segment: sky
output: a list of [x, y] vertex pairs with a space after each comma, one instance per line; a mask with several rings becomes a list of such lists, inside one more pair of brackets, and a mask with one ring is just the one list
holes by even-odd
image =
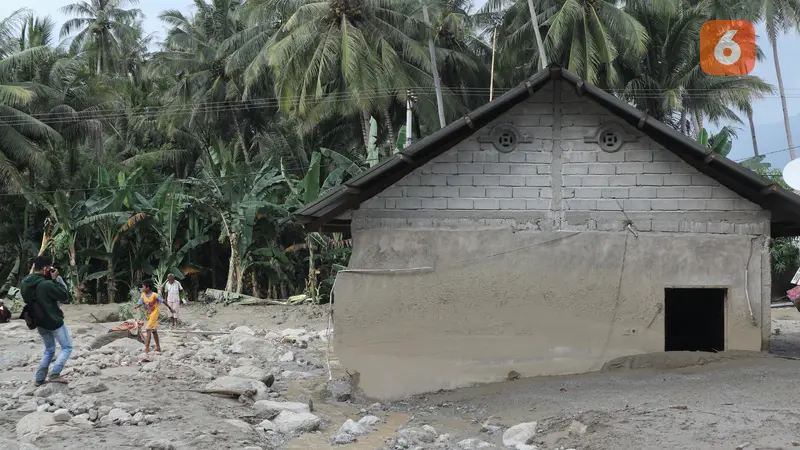
[[[788, 151], [779, 151], [788, 148], [784, 135], [781, 140], [774, 134], [781, 128], [776, 125], [782, 123], [782, 110], [780, 98], [777, 93], [777, 78], [771, 49], [765, 35], [763, 26], [757, 26], [758, 43], [767, 57], [764, 61], [757, 62], [753, 73], [776, 87], [776, 93], [754, 104], [754, 120], [757, 125], [757, 131], [763, 125], [768, 136], [759, 136], [760, 153], [775, 152], [769, 159], [777, 166], [788, 161]], [[800, 127], [800, 80], [797, 76], [800, 70], [800, 35], [794, 34], [782, 36], [778, 42], [780, 62], [784, 80], [790, 116], [798, 116], [795, 120]], [[190, 0], [140, 0], [136, 6], [145, 14], [144, 26], [146, 31], [163, 38], [165, 29], [158, 17], [159, 13], [167, 9], [178, 9], [187, 14], [192, 11]], [[60, 25], [68, 18], [59, 12], [59, 8], [73, 0], [38, 0], [34, 3], [27, 0], [0, 0], [0, 18], [6, 17], [16, 9], [27, 7], [38, 15], [50, 15]], [[749, 129], [746, 123], [740, 126], [739, 137], [729, 158], [736, 160], [750, 156], [752, 151], [749, 136]], [[486, 0], [475, 0], [475, 8], [480, 7]], [[796, 143], [800, 144], [800, 135], [794, 133]], [[761, 144], [763, 140], [770, 144], [766, 147]], [[796, 151], [800, 155], [800, 147]]]

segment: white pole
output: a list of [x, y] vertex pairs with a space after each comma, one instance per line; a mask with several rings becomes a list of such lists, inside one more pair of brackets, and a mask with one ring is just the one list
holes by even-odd
[[539, 51], [540, 61], [540, 69], [546, 68], [547, 64], [543, 42], [540, 34], [538, 20], [534, 5], [533, 0], [528, 0], [528, 4], [531, 16], [532, 26], [534, 27], [534, 31], [537, 43], [537, 47]]
[[496, 26], [493, 31], [492, 54], [491, 62], [490, 83], [490, 103], [493, 99], [494, 70], [495, 64], [496, 40]]
[[[440, 123], [440, 128], [444, 128], [446, 125], [446, 121], [444, 111], [442, 88], [435, 52], [434, 42], [432, 37], [429, 37], [428, 42], [429, 51], [431, 59], [433, 78], [434, 80], [437, 103], [438, 114]], [[421, 0], [422, 4], [424, 21], [429, 28], [430, 24], [426, 0]]]
[[412, 142], [412, 128], [413, 112], [412, 114], [413, 102], [411, 90], [407, 90], [407, 101], [406, 124], [406, 139], [404, 149], [410, 146]]

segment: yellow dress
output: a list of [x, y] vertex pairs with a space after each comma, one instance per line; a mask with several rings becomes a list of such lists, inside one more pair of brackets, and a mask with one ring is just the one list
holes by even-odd
[[159, 315], [159, 304], [163, 303], [163, 299], [156, 292], [152, 292], [148, 295], [142, 293], [138, 303], [140, 305], [144, 305], [146, 314], [144, 330], [156, 330], [158, 325]]

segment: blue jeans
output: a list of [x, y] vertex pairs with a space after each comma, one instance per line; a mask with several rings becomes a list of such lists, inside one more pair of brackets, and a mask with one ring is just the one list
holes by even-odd
[[38, 384], [44, 382], [48, 373], [48, 369], [55, 355], [56, 343], [62, 348], [50, 372], [50, 378], [58, 377], [63, 369], [72, 351], [72, 344], [70, 335], [66, 325], [63, 325], [56, 330], [51, 331], [40, 327], [37, 329], [44, 343], [44, 353], [35, 376], [35, 380]]

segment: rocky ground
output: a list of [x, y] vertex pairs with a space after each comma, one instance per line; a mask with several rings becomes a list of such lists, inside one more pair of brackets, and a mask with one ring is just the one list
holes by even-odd
[[67, 306], [65, 310], [75, 347], [66, 375], [72, 382], [67, 386], [51, 384], [35, 389], [30, 380], [41, 353], [39, 338], [21, 322], [0, 325], [0, 449], [326, 449], [425, 449], [458, 450], [514, 448], [521, 450], [640, 448], [744, 449], [793, 448], [800, 445], [799, 392], [794, 387], [800, 367], [800, 315], [794, 310], [774, 310], [773, 355], [734, 353], [712, 357], [651, 355], [622, 362], [602, 372], [577, 376], [524, 379], [428, 395], [386, 405], [355, 398], [347, 376], [331, 355], [332, 382], [328, 373], [327, 356], [329, 333], [325, 308], [236, 306], [218, 307], [213, 314], [203, 305], [185, 306], [182, 332], [161, 331], [163, 352], [142, 365], [143, 346], [133, 339], [121, 339], [92, 350], [89, 345], [115, 323], [94, 323], [94, 317], [104, 318], [114, 307]]

